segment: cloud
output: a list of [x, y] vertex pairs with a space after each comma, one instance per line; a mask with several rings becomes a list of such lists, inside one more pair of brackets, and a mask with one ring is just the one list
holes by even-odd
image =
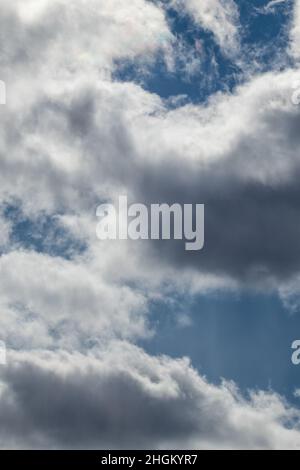
[[176, 360], [165, 357], [150, 357], [140, 349], [126, 343], [113, 343], [104, 351], [99, 350], [86, 355], [75, 353], [41, 351], [33, 354], [9, 352], [9, 367], [2, 368], [1, 377], [0, 412], [1, 448], [146, 448], [249, 449], [295, 449], [300, 447], [299, 412], [287, 406], [279, 396], [270, 392], [252, 393], [248, 399], [243, 398], [232, 383], [224, 383], [219, 386], [211, 385], [192, 368], [187, 359]]
[[271, 0], [267, 5], [257, 9], [258, 12], [266, 14], [273, 13], [275, 12], [277, 7], [282, 4], [287, 4], [287, 1], [285, 0]]
[[5, 250], [8, 245], [10, 240], [10, 236], [12, 227], [10, 221], [5, 217], [4, 212], [3, 214], [4, 210], [0, 205], [0, 251], [1, 251]]
[[19, 251], [4, 255], [0, 258], [1, 288], [0, 296], [1, 307], [4, 313], [1, 317], [1, 338], [18, 348], [43, 347], [53, 344], [60, 344], [66, 347], [77, 346], [82, 342], [102, 340], [117, 337], [129, 338], [142, 337], [149, 333], [146, 328], [146, 296], [123, 284], [106, 281], [101, 275], [101, 271], [93, 268], [79, 259], [70, 261], [32, 252], [23, 252]]
[[[53, 214], [60, 212], [66, 216], [75, 212], [85, 219], [102, 199], [115, 197], [122, 191], [141, 201], [205, 202], [207, 206], [207, 242], [205, 251], [192, 258], [170, 242], [162, 257], [173, 267], [197, 268], [202, 274], [243, 280], [285, 280], [297, 274], [299, 261], [295, 253], [299, 230], [296, 220], [298, 158], [297, 154], [299, 109], [291, 103], [292, 87], [299, 74], [292, 70], [281, 73], [270, 73], [251, 80], [232, 94], [223, 93], [212, 98], [207, 105], [180, 106], [171, 112], [163, 100], [132, 83], [120, 83], [92, 74], [89, 79], [86, 67], [74, 64], [74, 75], [70, 74], [69, 65], [60, 63], [61, 35], [53, 36], [44, 34], [46, 50], [51, 59], [47, 69], [48, 79], [32, 90], [25, 100], [19, 100], [18, 88], [29, 84], [21, 79], [11, 83], [12, 98], [3, 113], [1, 176], [1, 190], [4, 197], [21, 201], [25, 213], [34, 218], [38, 210]], [[96, 41], [113, 24], [125, 15], [124, 9], [115, 7], [98, 8], [96, 19], [89, 9], [83, 11], [87, 22], [93, 22], [88, 37]], [[33, 18], [25, 18], [20, 5], [12, 18], [25, 28], [25, 41], [44, 20], [48, 7], [47, 21], [65, 14], [65, 2], [54, 3], [51, 8], [46, 1]], [[130, 8], [138, 8], [158, 31], [163, 32], [167, 26], [163, 13], [157, 6], [136, 0]], [[286, 231], [279, 231], [272, 209], [282, 211]], [[84, 51], [84, 27], [83, 36], [71, 34], [78, 50]], [[30, 66], [24, 65], [28, 79], [32, 83], [34, 58], [30, 58]], [[80, 3], [70, 13], [83, 22]], [[40, 77], [44, 73], [40, 57], [33, 71]], [[71, 49], [62, 53], [76, 62], [78, 54]], [[66, 36], [73, 21], [58, 26]], [[110, 50], [108, 63], [123, 53]], [[111, 22], [100, 23], [111, 14]], [[143, 54], [150, 55], [146, 44]], [[91, 65], [94, 72], [100, 63]], [[108, 43], [112, 45], [113, 40], [109, 35]], [[7, 4], [6, 14], [12, 10]]]
[[267, 4], [266, 9], [272, 9], [273, 7], [283, 3], [286, 3], [286, 0], [274, 0], [272, 1], [271, 1]]
[[[237, 289], [241, 286], [277, 289], [287, 305], [294, 307], [299, 267], [299, 108], [292, 103], [293, 85], [300, 75], [293, 69], [249, 78], [248, 82], [231, 93], [218, 93], [202, 105], [178, 104], [171, 110], [168, 101], [132, 82], [118, 82], [114, 74], [120, 62], [132, 61], [148, 66], [160, 55], [171, 61], [173, 39], [161, 4], [139, 0], [82, 1], [45, 0], [12, 1], [4, 0], [0, 12], [1, 72], [8, 85], [7, 106], [1, 107], [0, 156], [1, 239], [0, 276], [1, 337], [13, 348], [9, 367], [1, 370], [0, 427], [4, 447], [99, 447], [292, 448], [299, 447], [299, 425], [290, 425], [299, 415], [274, 393], [257, 392], [245, 400], [232, 385], [213, 386], [197, 374], [186, 359], [154, 358], [127, 342], [114, 343], [119, 339], [132, 342], [152, 334], [147, 321], [152, 298], [168, 298], [182, 289], [191, 293], [222, 289]], [[97, 204], [108, 200], [115, 201], [121, 192], [133, 201], [206, 203], [206, 248], [199, 255], [191, 257], [177, 244], [114, 242], [101, 245], [95, 236]], [[37, 228], [41, 217], [56, 218], [75, 240], [83, 241], [86, 249], [67, 259], [67, 253], [27, 251], [25, 240], [16, 246], [11, 239], [15, 223], [1, 208], [16, 203], [27, 221]], [[234, 2], [190, 1], [173, 3], [192, 16], [195, 22], [211, 32], [227, 55], [238, 50], [238, 13]], [[96, 344], [103, 349], [87, 353]], [[294, 27], [294, 48], [298, 44]], [[182, 312], [182, 323], [188, 321]]]
[[[38, 65], [42, 65], [45, 56], [47, 56], [47, 65], [44, 69], [45, 74], [54, 67], [60, 68], [61, 76], [68, 73], [70, 78], [75, 74], [85, 73], [89, 71], [94, 73], [96, 68], [101, 72], [109, 72], [113, 65], [114, 60], [134, 58], [144, 54], [148, 60], [162, 45], [161, 38], [163, 34], [166, 42], [172, 39], [162, 10], [150, 2], [143, 0], [133, 0], [129, 5], [120, 0], [112, 0], [108, 3], [104, 3], [100, 0], [92, 0], [88, 2], [78, 0], [70, 5], [66, 0], [43, 1], [29, 0], [25, 9], [23, 1], [18, 0], [13, 2], [2, 1], [1, 20], [2, 65], [13, 62], [15, 71], [21, 66], [27, 65], [27, 73]], [[7, 42], [8, 31], [11, 40]]]
[[235, 55], [239, 48], [239, 35], [238, 31], [239, 23], [239, 12], [236, 3], [232, 0], [222, 1], [224, 0], [171, 0], [171, 5], [177, 9], [179, 13], [186, 12], [191, 16], [195, 22], [205, 29], [211, 31], [214, 35], [217, 42], [225, 53], [231, 55]]
[[[206, 243], [204, 251], [193, 257], [186, 253], [180, 243], [153, 243], [153, 252], [158, 251], [160, 262], [164, 259], [181, 269], [185, 266], [192, 266], [200, 271], [231, 276], [246, 283], [263, 282], [276, 284], [291, 278], [299, 272], [299, 260], [296, 254], [299, 236], [298, 215], [298, 187], [297, 182], [299, 171], [298, 142], [299, 108], [292, 103], [293, 84], [299, 75], [295, 70], [290, 70], [279, 74], [270, 73], [256, 78], [238, 89], [233, 95], [222, 94], [212, 99], [208, 106], [188, 106], [140, 120], [136, 147], [141, 155], [143, 177], [141, 186], [137, 186], [138, 198], [147, 202], [189, 202], [206, 204]], [[141, 153], [143, 148], [148, 148], [149, 161]], [[278, 213], [282, 222], [278, 226]]]
[[[299, 108], [291, 103], [293, 85], [299, 74], [292, 69], [281, 73], [270, 73], [254, 78], [231, 94], [225, 93], [216, 95], [205, 105], [188, 105], [169, 110], [167, 104], [158, 96], [150, 93], [133, 83], [118, 83], [100, 75], [95, 81], [95, 75], [87, 78], [85, 67], [81, 68], [74, 63], [75, 73], [68, 79], [54, 80], [56, 74], [63, 78], [70, 73], [68, 64], [61, 64], [60, 52], [62, 40], [60, 35], [49, 39], [46, 34], [45, 41], [51, 60], [47, 67], [48, 79], [32, 91], [25, 101], [18, 100], [18, 85], [12, 81], [11, 90], [16, 92], [16, 97], [9, 101], [3, 116], [1, 151], [1, 191], [4, 197], [21, 201], [25, 215], [35, 218], [38, 211], [69, 216], [74, 213], [86, 219], [102, 199], [114, 198], [122, 191], [140, 202], [204, 202], [207, 208], [206, 231], [206, 249], [197, 256], [190, 257], [179, 244], [154, 245], [154, 253], [158, 252], [160, 261], [178, 269], [197, 269], [201, 274], [254, 283], [275, 284], [298, 274], [299, 259], [295, 255], [299, 232], [297, 213], [298, 135]], [[166, 26], [164, 14], [153, 5], [142, 10], [151, 23], [152, 15], [161, 20], [152, 22], [162, 32]], [[42, 12], [34, 19], [24, 19], [20, 11], [13, 21], [21, 21], [27, 32], [40, 25]], [[96, 21], [90, 10], [85, 11], [86, 19], [98, 25], [103, 15], [120, 16], [123, 10], [107, 7]], [[65, 2], [60, 2], [58, 7], [55, 2], [47, 18], [56, 17], [65, 10]], [[97, 28], [103, 35], [106, 30], [106, 25], [90, 30], [89, 37], [98, 42]], [[72, 33], [77, 50], [84, 50], [84, 39]], [[149, 258], [149, 245], [134, 250]], [[77, 54], [71, 49], [62, 53], [76, 62]], [[277, 213], [281, 213], [285, 230], [278, 230]], [[38, 76], [44, 71], [39, 58], [35, 66]], [[30, 67], [24, 66], [29, 76], [30, 84], [33, 76]], [[123, 56], [111, 51], [108, 56], [112, 59]], [[66, 34], [70, 25], [67, 21], [62, 30]], [[81, 6], [72, 13], [79, 15]], [[98, 65], [92, 64], [94, 72]]]
[[[74, 213], [85, 219], [102, 199], [115, 198], [121, 191], [141, 202], [203, 202], [207, 205], [206, 244], [204, 252], [192, 257], [185, 253], [181, 247], [170, 243], [161, 252], [162, 245], [156, 244], [149, 255], [147, 246], [136, 248], [135, 258], [147, 256], [147, 267], [150, 257], [158, 253], [160, 262], [164, 261], [174, 269], [197, 269], [201, 275], [222, 277], [243, 282], [275, 284], [298, 274], [299, 259], [295, 255], [299, 232], [297, 215], [298, 134], [299, 108], [292, 103], [293, 86], [299, 75], [295, 70], [267, 74], [254, 78], [231, 94], [224, 93], [213, 96], [206, 105], [185, 105], [169, 111], [167, 103], [133, 83], [120, 83], [99, 77], [97, 81], [78, 72], [75, 79], [52, 81], [52, 73], [57, 73], [59, 63], [55, 67], [45, 83], [33, 90], [29, 102], [9, 100], [4, 114], [1, 169], [1, 191], [4, 196], [21, 201], [25, 214], [34, 218], [37, 211], [45, 211], [50, 214], [63, 213], [65, 217]], [[286, 229], [280, 232], [273, 208], [280, 212]], [[55, 58], [58, 45], [55, 41], [49, 45]], [[88, 235], [91, 247], [94, 229], [91, 221], [91, 231]], [[13, 82], [12, 89], [19, 89]]]

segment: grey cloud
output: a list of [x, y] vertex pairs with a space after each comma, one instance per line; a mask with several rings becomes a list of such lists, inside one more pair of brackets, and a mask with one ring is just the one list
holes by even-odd
[[[300, 162], [299, 158], [300, 112], [298, 108], [290, 104], [277, 106], [273, 110], [271, 106], [262, 104], [253, 127], [236, 133], [235, 143], [223, 151], [222, 157], [209, 161], [203, 161], [201, 153], [202, 145], [199, 141], [199, 157], [193, 160], [185, 158], [181, 150], [174, 150], [174, 156], [144, 164], [140, 169], [140, 177], [136, 185], [137, 199], [150, 203], [204, 203], [206, 207], [205, 238], [205, 248], [201, 253], [185, 252], [183, 242], [153, 243], [151, 249], [153, 254], [157, 254], [160, 261], [164, 260], [180, 268], [189, 266], [204, 272], [211, 272], [254, 284], [267, 281], [281, 282], [290, 279], [298, 273], [300, 268], [299, 238], [300, 234], [300, 197], [299, 186]], [[215, 136], [216, 147], [219, 137], [221, 149], [223, 136], [218, 137], [219, 128]], [[209, 132], [206, 144], [211, 145]], [[274, 101], [278, 92], [274, 89]], [[223, 126], [227, 125], [225, 116]], [[205, 148], [205, 132], [203, 138]]]
[[[300, 264], [299, 238], [300, 234], [300, 224], [299, 209], [300, 205], [299, 178], [299, 169], [295, 170], [292, 180], [287, 183], [276, 185], [254, 182], [242, 183], [231, 175], [228, 159], [225, 167], [220, 163], [221, 168], [213, 167], [209, 170], [190, 171], [187, 186], [185, 179], [180, 183], [180, 176], [185, 169], [170, 167], [150, 170], [143, 182], [139, 198], [156, 203], [206, 203], [205, 232], [205, 246], [202, 252], [185, 252], [184, 243], [176, 242], [152, 243], [153, 253], [158, 252], [160, 260], [165, 260], [180, 267], [191, 266], [199, 270], [229, 275], [236, 279], [244, 281], [260, 281], [273, 278], [279, 281], [288, 279], [299, 272]], [[229, 173], [219, 178], [217, 172], [225, 170]]]
[[[218, 387], [210, 385], [194, 371], [186, 360], [173, 360], [166, 358], [151, 358], [139, 349], [124, 343], [109, 346], [104, 355], [99, 352], [88, 357], [77, 354], [41, 352], [20, 355], [12, 353], [10, 357], [14, 362], [2, 374], [3, 385], [0, 400], [0, 433], [2, 437], [2, 448], [9, 447], [11, 438], [16, 448], [161, 448], [165, 445], [171, 448], [185, 447], [190, 448], [295, 448], [300, 445], [300, 432], [298, 428], [298, 412], [288, 407], [281, 398], [271, 393], [253, 394], [249, 400], [242, 398], [232, 384], [224, 384]], [[294, 420], [294, 425], [289, 427], [290, 420]]]

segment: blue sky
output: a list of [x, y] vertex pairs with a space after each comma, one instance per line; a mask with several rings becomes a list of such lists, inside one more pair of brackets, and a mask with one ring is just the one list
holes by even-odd
[[[246, 0], [239, 0], [235, 2], [239, 7], [241, 43], [241, 47], [245, 55], [242, 63], [224, 55], [220, 47], [215, 41], [212, 33], [198, 25], [187, 15], [183, 15], [171, 7], [167, 8], [167, 13], [171, 31], [177, 39], [184, 43], [187, 51], [194, 53], [196, 57], [201, 55], [201, 63], [190, 76], [181, 65], [172, 73], [168, 70], [163, 60], [158, 59], [153, 68], [145, 73], [134, 63], [122, 63], [116, 74], [116, 79], [127, 80], [134, 80], [152, 93], [157, 93], [163, 98], [167, 99], [173, 96], [186, 95], [186, 100], [195, 103], [206, 101], [210, 96], [219, 91], [232, 90], [247, 79], [247, 67], [252, 67], [258, 72], [280, 69], [290, 62], [286, 49], [288, 38], [288, 28], [292, 20], [292, 1], [287, 1], [266, 12], [262, 13], [262, 9], [268, 5], [270, 1], [256, 0], [250, 2]], [[196, 44], [200, 42], [203, 49], [199, 52]], [[168, 1], [162, 3], [168, 6]]]
[[[299, 400], [294, 397], [294, 391], [300, 387], [299, 369], [291, 363], [291, 346], [300, 328], [300, 320], [297, 314], [293, 315], [283, 307], [281, 300], [275, 296], [242, 292], [237, 295], [225, 295], [219, 294], [209, 295], [197, 298], [190, 302], [186, 299], [178, 299], [175, 308], [157, 305], [153, 306], [153, 325], [157, 333], [153, 340], [143, 342], [143, 346], [150, 352], [154, 354], [167, 354], [173, 357], [187, 356], [191, 358], [193, 365], [213, 383], [219, 383], [221, 379], [234, 380], [245, 393], [249, 389], [272, 389], [285, 396], [297, 405]], [[175, 316], [179, 304], [190, 320], [190, 324], [182, 325]]]

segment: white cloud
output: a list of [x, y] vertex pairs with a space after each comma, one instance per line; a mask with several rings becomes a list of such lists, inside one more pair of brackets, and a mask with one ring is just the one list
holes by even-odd
[[299, 0], [295, 0], [294, 7], [294, 12], [293, 23], [291, 33], [291, 53], [295, 60], [299, 62], [300, 56], [300, 2]]
[[[38, 61], [41, 65], [47, 56], [46, 70], [50, 70], [55, 66], [61, 68], [60, 75], [67, 74], [72, 78], [76, 74], [103, 68], [110, 69], [115, 59], [130, 59], [146, 53], [147, 58], [161, 48], [163, 44], [162, 38], [166, 43], [172, 39], [162, 10], [150, 2], [143, 0], [133, 0], [128, 4], [121, 0], [111, 0], [107, 3], [100, 0], [77, 0], [71, 3], [64, 0], [45, 0], [41, 1], [29, 0], [26, 5], [20, 0], [12, 2], [6, 0], [2, 1], [1, 17], [2, 29], [1, 31], [3, 50], [2, 60], [15, 60], [15, 66], [19, 65], [27, 59], [31, 61], [31, 66], [35, 66]], [[8, 42], [6, 34], [9, 30], [10, 34]]]
[[286, 0], [273, 0], [271, 1], [267, 4], [266, 9], [270, 9], [279, 4], [286, 3]]
[[276, 11], [276, 7], [284, 3], [287, 3], [286, 0], [272, 0], [266, 5], [257, 9], [258, 12], [267, 14], [272, 13], [273, 13]]
[[[142, 337], [147, 334], [145, 321], [146, 305], [146, 297], [130, 288], [112, 281], [108, 282], [101, 276], [101, 272], [93, 268], [79, 259], [75, 261], [69, 261], [32, 252], [12, 252], [0, 258], [0, 274], [1, 278], [0, 299], [2, 310], [5, 314], [1, 315], [1, 337], [18, 347], [42, 346], [51, 344], [76, 345], [85, 340], [106, 340], [113, 337], [133, 338], [137, 336]], [[37, 332], [42, 329], [44, 334], [31, 334], [32, 330]]]
[[[297, 135], [293, 130], [297, 127], [298, 108], [291, 103], [293, 84], [299, 75], [294, 69], [281, 73], [270, 73], [253, 79], [232, 94], [219, 94], [213, 97], [207, 105], [187, 105], [170, 111], [157, 95], [151, 94], [134, 84], [88, 79], [80, 75], [72, 80], [55, 82], [52, 76], [38, 88], [34, 89], [30, 101], [9, 101], [3, 117], [1, 148], [2, 152], [0, 186], [3, 197], [21, 200], [25, 212], [34, 218], [38, 211], [63, 212], [66, 220], [75, 211], [81, 227], [89, 221], [89, 229], [86, 234], [90, 248], [95, 245], [93, 212], [100, 199], [117, 196], [121, 191], [139, 197], [154, 198], [169, 187], [170, 167], [174, 172], [174, 192], [180, 199], [182, 187], [186, 187], [193, 197], [204, 169], [209, 175], [204, 180], [210, 180], [220, 173], [222, 177], [218, 184], [231, 180], [243, 185], [255, 184], [271, 186], [275, 189], [291, 182], [298, 169]], [[131, 266], [135, 263], [133, 283], [146, 275], [139, 268], [141, 247], [135, 249]], [[203, 272], [200, 277], [205, 284], [210, 277], [213, 286], [216, 280], [215, 272]], [[156, 184], [147, 189], [147, 181], [152, 181], [154, 173]], [[222, 275], [231, 284], [231, 272]], [[12, 90], [18, 90], [17, 82], [12, 84]], [[155, 270], [148, 269], [150, 279]], [[145, 181], [139, 179], [140, 174], [146, 176]], [[222, 279], [217, 284], [227, 284]], [[161, 273], [167, 273], [161, 266]], [[168, 272], [168, 279], [174, 277]]]

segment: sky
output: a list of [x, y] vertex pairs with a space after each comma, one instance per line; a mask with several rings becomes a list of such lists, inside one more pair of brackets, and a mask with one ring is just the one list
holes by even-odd
[[[6, 364], [0, 364], [0, 449], [300, 449], [300, 367], [292, 363], [292, 343], [300, 338], [300, 156], [300, 0], [88, 0], [2, 0], [0, 14], [0, 79], [6, 86], [6, 101], [0, 108], [0, 339], [6, 346]], [[185, 252], [184, 242], [171, 240], [99, 240], [96, 235], [98, 205], [106, 201], [116, 205], [120, 195], [127, 195], [130, 201], [145, 204], [205, 204], [205, 244], [202, 251]]]

